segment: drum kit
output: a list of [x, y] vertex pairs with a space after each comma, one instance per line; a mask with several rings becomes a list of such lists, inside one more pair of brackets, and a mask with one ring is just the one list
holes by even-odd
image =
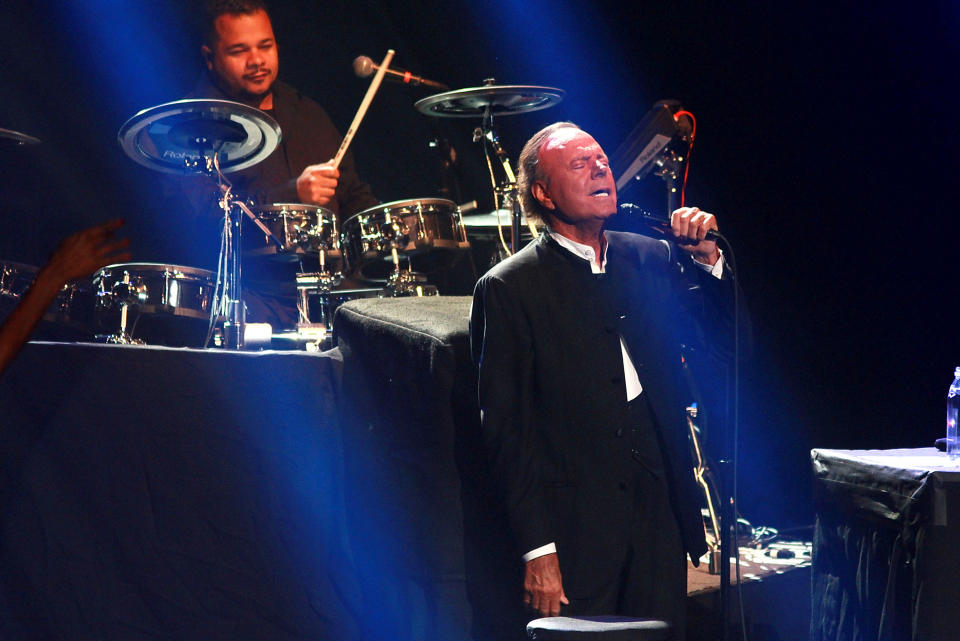
[[[158, 173], [207, 176], [218, 185], [223, 219], [220, 255], [216, 272], [186, 266], [157, 263], [125, 263], [103, 267], [88, 280], [68, 284], [45, 318], [46, 325], [72, 329], [73, 335], [58, 333], [57, 338], [127, 344], [154, 344], [193, 347], [219, 346], [236, 349], [254, 347], [255, 323], [246, 323], [241, 279], [242, 263], [261, 260], [299, 262], [301, 271], [296, 274], [299, 320], [295, 332], [297, 345], [316, 350], [331, 344], [334, 312], [338, 304], [361, 297], [429, 296], [439, 292], [422, 274], [410, 270], [410, 257], [470, 249], [468, 234], [493, 240], [495, 233], [506, 252], [515, 251], [527, 236], [516, 195], [516, 177], [494, 127], [494, 118], [552, 107], [563, 99], [563, 90], [541, 86], [498, 85], [490, 78], [483, 86], [443, 92], [417, 101], [414, 108], [431, 117], [479, 119], [473, 140], [483, 144], [488, 164], [502, 167], [503, 180], [494, 182], [495, 213], [464, 216], [458, 204], [443, 198], [425, 197], [384, 203], [350, 215], [340, 226], [332, 211], [314, 204], [272, 203], [256, 206], [233, 192], [228, 175], [263, 161], [278, 147], [282, 135], [277, 121], [262, 111], [233, 101], [205, 99], [178, 100], [139, 111], [120, 128], [117, 140], [128, 158]], [[0, 317], [9, 312], [32, 282], [38, 268], [0, 260]], [[386, 270], [391, 270], [376, 288], [355, 288], [344, 277]], [[0, 129], [0, 138], [18, 145], [36, 144], [38, 139]], [[338, 154], [340, 159], [363, 113], [358, 114]], [[303, 257], [316, 257], [317, 271], [303, 271]], [[507, 247], [502, 227], [511, 229], [511, 248]], [[267, 343], [278, 336], [267, 329]], [[372, 96], [369, 91], [361, 112]]]

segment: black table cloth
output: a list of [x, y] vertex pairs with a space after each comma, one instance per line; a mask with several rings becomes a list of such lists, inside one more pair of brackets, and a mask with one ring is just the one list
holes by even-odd
[[952, 640], [960, 638], [960, 554], [956, 553], [960, 534], [960, 462], [953, 462], [933, 448], [890, 450], [812, 450], [817, 510], [813, 562], [811, 637], [812, 641], [867, 640]]
[[98, 345], [29, 343], [0, 381], [0, 639], [204, 639], [342, 639], [354, 637], [362, 603], [354, 581], [343, 517], [340, 432], [337, 428], [336, 384], [340, 363], [337, 354], [247, 353]]

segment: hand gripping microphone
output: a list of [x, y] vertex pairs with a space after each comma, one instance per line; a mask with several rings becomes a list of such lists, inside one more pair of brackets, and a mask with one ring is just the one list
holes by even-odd
[[[632, 219], [642, 223], [647, 227], [664, 235], [670, 228], [670, 220], [650, 213], [641, 207], [631, 203], [621, 203], [619, 207], [621, 211], [632, 216]], [[710, 229], [706, 233], [705, 240], [714, 241], [723, 240], [722, 236], [718, 231]]]

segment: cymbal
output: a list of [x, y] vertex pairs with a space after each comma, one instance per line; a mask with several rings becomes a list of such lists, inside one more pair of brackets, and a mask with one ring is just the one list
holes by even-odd
[[142, 110], [129, 119], [119, 130], [118, 141], [124, 152], [137, 163], [160, 172], [176, 174], [207, 173], [206, 158], [217, 155], [221, 172], [230, 173], [258, 164], [275, 150], [281, 139], [281, 131], [277, 122], [261, 110], [233, 101], [206, 99], [186, 99], [163, 104]]
[[553, 106], [562, 101], [565, 93], [562, 89], [550, 87], [517, 85], [488, 85], [443, 92], [417, 101], [414, 106], [423, 114], [436, 117], [475, 118], [484, 116], [488, 111], [491, 116], [500, 116], [531, 112]]
[[7, 129], [0, 128], [0, 138], [11, 141], [14, 143], [8, 146], [22, 146], [39, 144], [41, 140], [23, 133]]

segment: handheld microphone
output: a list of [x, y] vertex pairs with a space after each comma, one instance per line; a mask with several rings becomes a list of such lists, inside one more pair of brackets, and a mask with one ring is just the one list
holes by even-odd
[[[622, 203], [618, 206], [623, 212], [634, 216], [633, 219], [638, 221], [653, 230], [665, 235], [670, 226], [670, 220], [657, 216], [634, 204], [630, 203]], [[718, 231], [710, 229], [706, 232], [705, 239], [711, 241], [724, 240]]]
[[[442, 83], [414, 75], [409, 71], [390, 69], [385, 70], [384, 79], [388, 79], [393, 81], [416, 86], [425, 86], [446, 91], [450, 88]], [[368, 77], [381, 68], [372, 59], [366, 56], [357, 56], [353, 62], [353, 69], [355, 74], [359, 77]]]

